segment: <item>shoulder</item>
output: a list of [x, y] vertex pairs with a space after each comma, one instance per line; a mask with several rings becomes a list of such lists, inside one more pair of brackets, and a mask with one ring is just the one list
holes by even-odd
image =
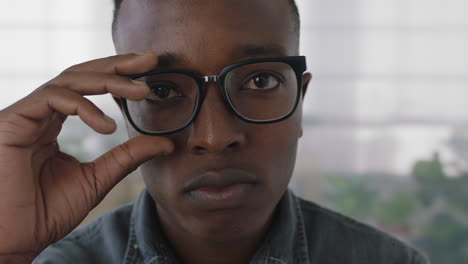
[[33, 263], [99, 263], [116, 263], [121, 262], [126, 249], [129, 233], [130, 221], [133, 205], [129, 204], [114, 210], [100, 217], [88, 225], [78, 228], [61, 240], [51, 245], [47, 248], [37, 257]]
[[376, 228], [360, 222], [336, 212], [313, 203], [297, 197], [298, 206], [303, 216], [306, 235], [309, 242], [309, 253], [312, 259], [320, 259], [319, 263], [397, 263], [401, 264], [410, 263], [419, 264], [428, 263], [420, 253], [400, 240], [391, 236]]

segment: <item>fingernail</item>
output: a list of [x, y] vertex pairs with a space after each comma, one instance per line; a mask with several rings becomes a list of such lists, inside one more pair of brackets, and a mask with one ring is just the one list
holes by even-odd
[[141, 81], [133, 80], [131, 80], [133, 84], [144, 87], [147, 87], [146, 83]]

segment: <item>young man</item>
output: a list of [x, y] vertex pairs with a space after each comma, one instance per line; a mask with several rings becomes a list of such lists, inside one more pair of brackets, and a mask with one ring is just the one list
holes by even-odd
[[[293, 170], [298, 140], [301, 136], [302, 100], [312, 75], [305, 72], [305, 58], [298, 56], [299, 20], [295, 3], [289, 0], [189, 0], [125, 0], [116, 2], [116, 14], [113, 29], [116, 51], [122, 55], [93, 61], [73, 66], [20, 101], [0, 112], [0, 194], [0, 263], [26, 263], [35, 259], [36, 263], [318, 263], [425, 263], [422, 257], [414, 250], [376, 230], [297, 198], [286, 189]], [[126, 117], [130, 140], [91, 163], [82, 163], [60, 151], [56, 140], [66, 115], [79, 115], [84, 122], [101, 134], [114, 132], [115, 124], [82, 95], [112, 93]], [[95, 222], [68, 235], [117, 182], [139, 166], [147, 187], [136, 203], [116, 210], [102, 217]]]

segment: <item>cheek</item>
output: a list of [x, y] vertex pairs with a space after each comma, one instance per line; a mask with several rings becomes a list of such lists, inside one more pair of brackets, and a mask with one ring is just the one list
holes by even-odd
[[175, 172], [169, 169], [171, 166], [171, 162], [165, 157], [161, 158], [156, 158], [149, 161], [140, 166], [140, 170], [142, 175], [143, 180], [147, 189], [155, 201], [162, 205], [172, 204], [179, 199], [177, 190], [180, 189], [175, 185], [178, 181], [174, 179], [177, 178]]
[[298, 140], [302, 130], [300, 114], [295, 114], [290, 118], [281, 122], [268, 125], [261, 125], [258, 129], [252, 136], [252, 148], [255, 149], [253, 155], [258, 161], [266, 172], [264, 176], [273, 187], [278, 191], [285, 189], [292, 174], [295, 164]]
[[[235, 157], [236, 160], [241, 159], [240, 163], [250, 163], [253, 159], [255, 164], [251, 164], [257, 171], [266, 183], [271, 186], [268, 188], [275, 193], [283, 190], [287, 185], [294, 169], [298, 140], [300, 138], [302, 130], [302, 113], [300, 104], [294, 115], [286, 120], [277, 123], [262, 125], [256, 125], [250, 124], [246, 130], [247, 141], [241, 152], [241, 157]], [[189, 162], [185, 147], [188, 130], [187, 129], [173, 135], [167, 136], [175, 143], [175, 151], [171, 156], [156, 158], [145, 163], [140, 167], [145, 183], [150, 191], [156, 187], [160, 191], [177, 189], [177, 186], [172, 186], [178, 181], [170, 178], [177, 178], [176, 175], [185, 174], [188, 168], [179, 164]], [[141, 135], [126, 121], [128, 134], [130, 138]], [[157, 194], [152, 194], [161, 196], [161, 193]]]
[[126, 127], [127, 133], [129, 137], [129, 138], [133, 138], [138, 136], [141, 135], [138, 131], [135, 130], [128, 120], [125, 114], [123, 114]]
[[280, 149], [288, 152], [296, 150], [298, 140], [301, 136], [302, 132], [302, 110], [300, 104], [295, 113], [289, 118], [283, 121], [276, 123], [258, 126], [258, 131], [255, 131], [251, 136], [255, 138], [255, 141], [262, 141], [263, 146], [269, 148], [269, 147], [278, 149], [277, 153], [276, 151], [271, 154], [277, 154], [281, 155]]
[[[139, 168], [143, 177], [145, 183], [149, 190], [152, 186], [159, 185], [160, 187], [163, 183], [164, 177], [155, 177], [155, 175], [164, 175], [164, 167], [161, 166], [165, 157], [159, 157], [148, 161], [142, 164]], [[133, 138], [142, 135], [134, 129], [127, 119], [125, 119], [127, 131], [129, 138]]]

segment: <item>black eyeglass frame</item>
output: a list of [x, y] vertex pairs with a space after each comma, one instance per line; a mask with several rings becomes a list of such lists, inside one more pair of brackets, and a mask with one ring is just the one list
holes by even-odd
[[[303, 75], [307, 69], [305, 56], [286, 56], [284, 57], [277, 57], [250, 59], [238, 62], [225, 67], [218, 75], [210, 76], [203, 76], [193, 71], [180, 69], [162, 69], [154, 70], [144, 73], [132, 75], [127, 75], [126, 77], [133, 80], [143, 77], [157, 74], [172, 73], [183, 74], [189, 76], [197, 82], [198, 91], [195, 103], [195, 107], [191, 117], [185, 124], [178, 128], [166, 131], [152, 132], [144, 130], [137, 126], [132, 118], [128, 108], [127, 99], [121, 98], [121, 103], [128, 120], [134, 129], [140, 133], [146, 135], [161, 136], [178, 132], [189, 126], [196, 118], [201, 108], [206, 89], [204, 84], [211, 82], [217, 82], [222, 95], [230, 110], [240, 119], [248, 123], [259, 124], [268, 124], [282, 121], [288, 118], [294, 113], [298, 106], [301, 95]], [[225, 79], [228, 73], [236, 68], [251, 64], [260, 63], [264, 62], [277, 62], [287, 64], [294, 70], [297, 81], [297, 94], [294, 104], [289, 113], [279, 118], [268, 120], [256, 120], [247, 118], [238, 112], [231, 100], [225, 86]]]

